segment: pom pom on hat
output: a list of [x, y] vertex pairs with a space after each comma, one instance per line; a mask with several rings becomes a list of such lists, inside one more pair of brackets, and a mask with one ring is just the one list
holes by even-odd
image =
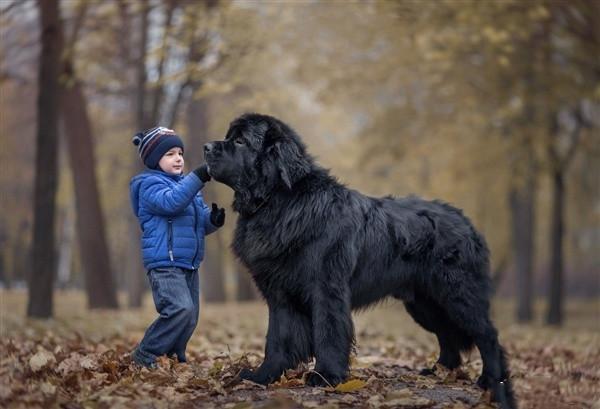
[[139, 146], [141, 144], [143, 135], [143, 132], [140, 132], [133, 136], [132, 142], [135, 146]]

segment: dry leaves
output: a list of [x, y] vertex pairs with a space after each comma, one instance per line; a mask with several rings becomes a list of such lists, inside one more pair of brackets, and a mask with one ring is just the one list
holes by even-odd
[[[438, 366], [433, 376], [419, 376], [417, 370], [433, 365], [437, 356], [437, 347], [434, 339], [405, 318], [398, 319], [398, 309], [386, 308], [359, 316], [356, 323], [358, 351], [352, 358], [352, 371], [348, 381], [333, 388], [312, 388], [305, 385], [306, 378], [313, 368], [313, 364], [287, 371], [276, 383], [267, 387], [241, 380], [236, 376], [242, 368], [255, 367], [261, 363], [266, 317], [263, 304], [208, 306], [201, 312], [208, 318], [201, 322], [188, 348], [188, 363], [179, 363], [173, 358], [161, 357], [155, 370], [142, 369], [132, 363], [128, 355], [153, 317], [152, 310], [136, 316], [129, 312], [90, 312], [78, 318], [51, 322], [24, 321], [7, 315], [8, 334], [0, 339], [0, 406], [9, 408], [26, 407], [105, 408], [121, 407], [276, 408], [348, 408], [491, 408], [490, 397], [473, 384], [482, 369], [477, 351], [465, 356], [465, 363], [460, 370], [450, 371]], [[518, 327], [501, 330], [502, 341], [509, 353], [516, 391], [522, 408], [556, 408], [591, 407], [599, 398], [600, 370], [600, 349], [595, 331], [556, 331]], [[105, 328], [87, 327], [91, 321], [101, 323]], [[397, 333], [390, 333], [391, 323], [400, 324]]]

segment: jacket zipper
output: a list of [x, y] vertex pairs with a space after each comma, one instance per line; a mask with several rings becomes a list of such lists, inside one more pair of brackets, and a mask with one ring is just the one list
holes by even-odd
[[194, 256], [192, 260], [192, 265], [195, 266], [197, 254], [198, 252], [199, 243], [200, 239], [197, 233], [198, 229], [198, 214], [196, 206], [196, 197], [192, 202], [194, 214], [194, 219], [195, 221], [194, 226], [195, 230], [194, 230], [196, 237], [196, 246]]
[[174, 260], [173, 251], [172, 238], [173, 240], [172, 227], [173, 220], [168, 218], [168, 250], [170, 261], [173, 262]]

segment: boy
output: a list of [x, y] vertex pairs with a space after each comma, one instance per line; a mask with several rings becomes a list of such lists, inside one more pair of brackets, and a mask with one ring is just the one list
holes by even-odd
[[175, 354], [179, 362], [186, 362], [186, 346], [196, 326], [199, 313], [199, 286], [198, 269], [204, 253], [204, 236], [213, 232], [224, 224], [225, 210], [212, 203], [212, 210], [204, 203], [200, 191], [211, 178], [206, 163], [183, 177], [184, 162], [183, 153], [184, 149], [183, 142], [174, 131], [163, 127], [155, 127], [135, 135], [133, 141], [147, 169], [130, 181], [130, 196], [133, 209], [142, 230], [141, 246], [144, 266], [151, 285], [154, 303], [159, 316], [146, 331], [144, 337], [132, 354], [132, 358], [138, 365], [154, 368], [157, 356]]

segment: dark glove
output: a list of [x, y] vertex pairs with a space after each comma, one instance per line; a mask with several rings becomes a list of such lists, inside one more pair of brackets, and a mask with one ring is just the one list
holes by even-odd
[[218, 208], [217, 204], [213, 203], [212, 204], [212, 210], [210, 216], [210, 220], [213, 225], [217, 227], [220, 227], [224, 225], [225, 217], [225, 209], [223, 208]]
[[204, 164], [197, 168], [193, 171], [198, 177], [201, 181], [205, 183], [211, 180], [211, 176], [208, 172], [208, 165]]

